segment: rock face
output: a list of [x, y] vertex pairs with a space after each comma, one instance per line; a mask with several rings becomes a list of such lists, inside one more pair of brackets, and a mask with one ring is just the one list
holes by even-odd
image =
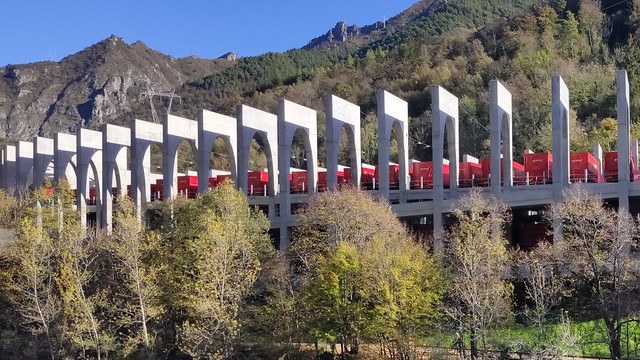
[[192, 81], [232, 65], [228, 60], [205, 60], [193, 57], [178, 59], [158, 53], [140, 42], [129, 45], [114, 35], [58, 62], [44, 62], [22, 65], [10, 65], [0, 69], [0, 136], [27, 140], [37, 135], [50, 137], [55, 132], [73, 132], [78, 124], [91, 128], [97, 128], [104, 123], [128, 125], [133, 116], [133, 110], [141, 107], [143, 102], [148, 105], [148, 100], [140, 97], [145, 90], [168, 91], [178, 88], [187, 81]]
[[218, 58], [220, 59], [224, 59], [230, 61], [237, 61], [240, 57], [237, 53], [233, 52], [229, 52]]
[[392, 31], [401, 27], [414, 20], [428, 15], [435, 5], [446, 0], [420, 0], [408, 9], [386, 21], [379, 21], [375, 23], [361, 27], [354, 25], [349, 26], [343, 21], [338, 22], [334, 28], [330, 30], [325, 34], [311, 40], [303, 49], [310, 50], [320, 48], [328, 48], [344, 42], [352, 42], [355, 44], [362, 45], [378, 39], [387, 31]]

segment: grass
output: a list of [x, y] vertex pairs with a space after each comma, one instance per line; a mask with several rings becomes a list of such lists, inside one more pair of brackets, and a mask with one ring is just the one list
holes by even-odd
[[[495, 351], [508, 351], [530, 353], [530, 352], [562, 348], [567, 355], [576, 356], [609, 357], [609, 350], [606, 341], [606, 334], [604, 323], [600, 320], [570, 323], [566, 326], [559, 324], [550, 324], [545, 328], [546, 336], [539, 340], [538, 329], [532, 326], [514, 325], [490, 330], [487, 337], [488, 349]], [[622, 340], [623, 356], [631, 358], [640, 358], [640, 326], [632, 321], [627, 327], [623, 326]], [[422, 340], [425, 346], [451, 348], [455, 340], [455, 335], [449, 332], [432, 335]], [[465, 333], [465, 345], [469, 347], [469, 336]], [[562, 339], [572, 340], [564, 343]]]

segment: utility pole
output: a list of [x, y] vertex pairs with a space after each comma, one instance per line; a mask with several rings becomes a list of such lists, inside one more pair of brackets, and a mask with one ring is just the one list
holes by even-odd
[[169, 98], [169, 103], [167, 109], [167, 114], [171, 114], [171, 109], [173, 98], [177, 98], [181, 101], [181, 97], [175, 94], [175, 89], [170, 92], [158, 92], [151, 90], [142, 93], [141, 96], [147, 96], [149, 99], [152, 114], [152, 118], [154, 123], [161, 123], [159, 118], [153, 102], [153, 96], [164, 97]]

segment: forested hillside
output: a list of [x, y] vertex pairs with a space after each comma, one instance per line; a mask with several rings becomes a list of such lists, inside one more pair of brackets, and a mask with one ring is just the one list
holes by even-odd
[[[615, 69], [627, 68], [632, 86], [632, 97], [640, 87], [639, 70], [640, 48], [635, 36], [638, 25], [637, 6], [634, 1], [623, 2], [586, 0], [578, 1], [451, 1], [443, 3], [429, 16], [417, 20], [377, 41], [358, 49], [345, 46], [336, 50], [293, 51], [242, 59], [232, 68], [184, 86], [181, 90], [184, 100], [181, 111], [188, 115], [201, 107], [233, 115], [235, 105], [240, 102], [275, 112], [278, 98], [286, 98], [321, 111], [325, 94], [333, 93], [361, 106], [363, 114], [363, 142], [365, 162], [377, 162], [375, 147], [376, 118], [375, 90], [384, 89], [408, 100], [411, 120], [410, 133], [412, 143], [430, 144], [430, 93], [432, 85], [442, 85], [460, 98], [462, 152], [478, 156], [486, 154], [488, 147], [488, 81], [497, 78], [513, 93], [514, 109], [515, 155], [521, 154], [525, 147], [537, 151], [550, 149], [550, 79], [553, 74], [562, 75], [570, 89], [572, 113], [572, 148], [589, 150], [592, 143], [599, 140], [607, 150], [615, 133], [615, 125], [606, 118], [615, 117]], [[632, 120], [638, 118], [638, 100], [632, 100]], [[411, 156], [420, 157], [419, 149], [413, 148]], [[319, 130], [324, 131], [321, 114]]]

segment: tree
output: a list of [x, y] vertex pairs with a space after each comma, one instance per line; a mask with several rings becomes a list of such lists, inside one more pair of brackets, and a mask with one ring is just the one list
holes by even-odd
[[416, 242], [406, 234], [406, 230], [395, 216], [386, 202], [375, 200], [368, 194], [354, 189], [348, 189], [338, 192], [329, 192], [316, 195], [308, 208], [301, 216], [303, 223], [296, 232], [291, 247], [293, 264], [298, 264], [298, 273], [303, 278], [298, 289], [305, 294], [305, 306], [311, 313], [307, 320], [308, 331], [317, 340], [340, 343], [342, 350], [358, 353], [361, 340], [382, 344], [386, 357], [403, 359], [410, 357], [416, 349], [412, 345], [412, 338], [424, 335], [440, 313], [440, 300], [442, 293], [441, 273], [439, 268], [428, 253], [424, 245]]
[[478, 355], [478, 343], [482, 341], [482, 346], [486, 351], [486, 335], [489, 328], [508, 315], [509, 311], [508, 298], [512, 289], [505, 277], [509, 259], [504, 232], [504, 227], [509, 218], [507, 207], [493, 197], [475, 191], [460, 200], [454, 213], [456, 223], [448, 235], [448, 244], [445, 248], [446, 261], [451, 279], [449, 313], [459, 324], [461, 331], [469, 331], [471, 344], [471, 355], [474, 360]]
[[174, 319], [178, 324], [178, 347], [195, 357], [226, 357], [230, 355], [239, 330], [237, 318], [245, 298], [255, 281], [260, 270], [260, 260], [271, 245], [267, 232], [268, 222], [262, 213], [249, 207], [247, 198], [230, 183], [225, 183], [187, 203], [177, 204], [174, 208], [174, 218], [171, 232], [177, 241], [168, 245], [167, 253], [172, 262], [166, 273], [171, 286], [168, 290], [177, 293], [169, 295], [169, 303], [176, 308], [175, 313], [182, 315]]
[[637, 225], [633, 218], [624, 210], [617, 211], [607, 207], [601, 199], [589, 195], [583, 187], [576, 186], [569, 189], [564, 195], [565, 201], [551, 205], [551, 220], [562, 220], [562, 239], [556, 245], [559, 262], [569, 275], [565, 279], [570, 285], [569, 289], [574, 296], [579, 297], [581, 305], [578, 310], [583, 309], [604, 322], [607, 332], [606, 338], [612, 359], [622, 359], [621, 337], [623, 325], [634, 320], [630, 317], [638, 311], [638, 272], [630, 258], [630, 254]]
[[24, 321], [23, 326], [35, 335], [44, 334], [51, 359], [56, 359], [56, 350], [54, 344], [54, 323], [60, 315], [60, 304], [57, 294], [54, 273], [55, 249], [52, 241], [42, 229], [35, 224], [32, 218], [27, 217], [22, 220], [13, 250], [10, 257], [16, 260], [18, 264], [14, 267], [9, 287], [12, 292], [12, 302]]
[[581, 0], [578, 15], [581, 30], [586, 35], [589, 48], [590, 55], [595, 55], [599, 52], [603, 39], [603, 27], [605, 16], [601, 9], [601, 0]]
[[156, 258], [160, 249], [159, 238], [154, 232], [145, 233], [137, 218], [134, 204], [126, 198], [118, 200], [118, 207], [114, 215], [114, 229], [113, 234], [107, 246], [109, 251], [113, 254], [115, 271], [119, 278], [116, 284], [118, 297], [124, 297], [124, 306], [117, 311], [121, 313], [121, 323], [127, 330], [128, 337], [125, 346], [125, 353], [131, 352], [141, 343], [148, 352], [151, 348], [154, 338], [150, 328], [152, 321], [160, 316], [164, 310], [160, 302], [159, 273], [165, 268]]

